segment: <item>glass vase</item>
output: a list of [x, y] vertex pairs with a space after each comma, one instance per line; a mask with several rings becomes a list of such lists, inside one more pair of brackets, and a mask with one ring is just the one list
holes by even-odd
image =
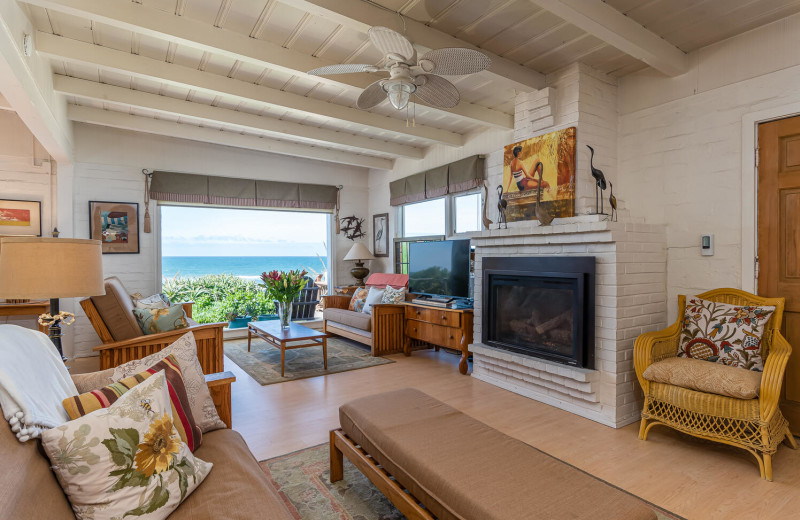
[[277, 311], [281, 326], [284, 329], [288, 329], [290, 325], [291, 318], [291, 314], [292, 302], [278, 302]]

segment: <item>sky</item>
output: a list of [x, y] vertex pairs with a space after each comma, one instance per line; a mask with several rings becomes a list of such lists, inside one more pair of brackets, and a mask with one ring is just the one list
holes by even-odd
[[313, 256], [318, 255], [327, 256], [326, 246], [329, 215], [322, 213], [189, 207], [175, 206], [161, 206], [162, 256]]

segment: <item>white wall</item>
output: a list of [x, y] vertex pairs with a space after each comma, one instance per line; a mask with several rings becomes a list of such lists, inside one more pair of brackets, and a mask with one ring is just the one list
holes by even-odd
[[[0, 199], [25, 200], [34, 200], [42, 203], [42, 226], [43, 236], [50, 236], [55, 216], [54, 192], [55, 186], [55, 176], [51, 174], [51, 158], [14, 111], [0, 110]], [[31, 316], [12, 318], [0, 317], [0, 323], [12, 323], [30, 328], [36, 328], [35, 318]]]
[[[770, 109], [781, 114], [781, 107], [800, 102], [800, 16], [796, 15], [691, 53], [692, 70], [679, 78], [665, 78], [652, 71], [645, 71], [623, 78], [619, 84], [619, 194], [625, 196], [630, 213], [643, 217], [648, 223], [666, 223], [668, 236], [668, 286], [669, 320], [676, 319], [676, 294], [693, 294], [717, 287], [741, 287], [752, 279], [749, 262], [744, 273], [742, 257], [753, 258], [755, 251], [743, 251], [742, 211], [745, 205], [751, 207], [755, 186], [742, 183], [743, 134], [743, 120], [747, 114]], [[700, 233], [715, 233], [715, 256], [700, 256]]]
[[[95, 200], [122, 202], [138, 202], [140, 206], [140, 230], [144, 213], [144, 178], [140, 170], [144, 168], [232, 177], [344, 185], [341, 195], [341, 217], [353, 214], [367, 218], [367, 169], [171, 138], [77, 123], [74, 130], [75, 140], [74, 203], [74, 236], [89, 237], [88, 201]], [[140, 234], [140, 255], [104, 255], [104, 276], [118, 275], [129, 291], [151, 294], [159, 289], [160, 275], [157, 271], [158, 240], [157, 236], [158, 222], [155, 202], [151, 202], [154, 234]], [[77, 356], [89, 355], [100, 340], [84, 318], [77, 323], [75, 352]], [[331, 248], [335, 257], [341, 260], [353, 243], [340, 235], [333, 240]], [[334, 267], [339, 283], [350, 283], [349, 263], [338, 261]]]
[[[389, 182], [476, 154], [486, 154], [486, 176], [489, 188], [487, 213], [492, 220], [497, 221], [497, 195], [495, 187], [502, 183], [503, 150], [506, 145], [535, 136], [572, 126], [577, 126], [576, 163], [576, 215], [592, 213], [595, 205], [594, 183], [590, 174], [588, 144], [593, 146], [597, 152], [594, 163], [613, 183], [616, 179], [617, 149], [617, 107], [616, 80], [589, 67], [575, 63], [547, 76], [548, 88], [537, 93], [519, 94], [516, 101], [515, 131], [495, 129], [468, 135], [464, 147], [432, 146], [421, 160], [397, 159], [393, 171], [370, 170], [370, 225], [371, 215], [388, 211], [390, 215], [390, 237], [399, 237], [397, 210], [389, 205]], [[372, 261], [372, 270], [393, 271], [392, 257]], [[622, 198], [618, 196], [620, 208], [625, 207]]]

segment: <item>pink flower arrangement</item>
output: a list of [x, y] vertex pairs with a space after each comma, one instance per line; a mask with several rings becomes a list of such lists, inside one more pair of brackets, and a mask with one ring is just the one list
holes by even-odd
[[307, 281], [306, 277], [307, 270], [300, 270], [280, 271], [274, 270], [268, 273], [264, 271], [261, 276], [262, 284], [271, 298], [279, 302], [286, 303], [292, 302], [306, 285]]

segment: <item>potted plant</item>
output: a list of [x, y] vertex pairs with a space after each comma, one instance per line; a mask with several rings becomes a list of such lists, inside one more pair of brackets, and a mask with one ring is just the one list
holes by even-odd
[[246, 327], [248, 322], [251, 321], [251, 316], [247, 316], [246, 306], [246, 302], [240, 293], [233, 293], [226, 296], [223, 302], [223, 310], [229, 323], [228, 328], [230, 329]]
[[274, 270], [269, 273], [264, 272], [261, 276], [262, 285], [266, 290], [267, 296], [277, 302], [278, 310], [278, 317], [283, 328], [288, 328], [290, 323], [292, 302], [298, 295], [305, 286], [307, 282], [306, 277], [307, 271], [303, 270], [299, 270], [281, 271]]

